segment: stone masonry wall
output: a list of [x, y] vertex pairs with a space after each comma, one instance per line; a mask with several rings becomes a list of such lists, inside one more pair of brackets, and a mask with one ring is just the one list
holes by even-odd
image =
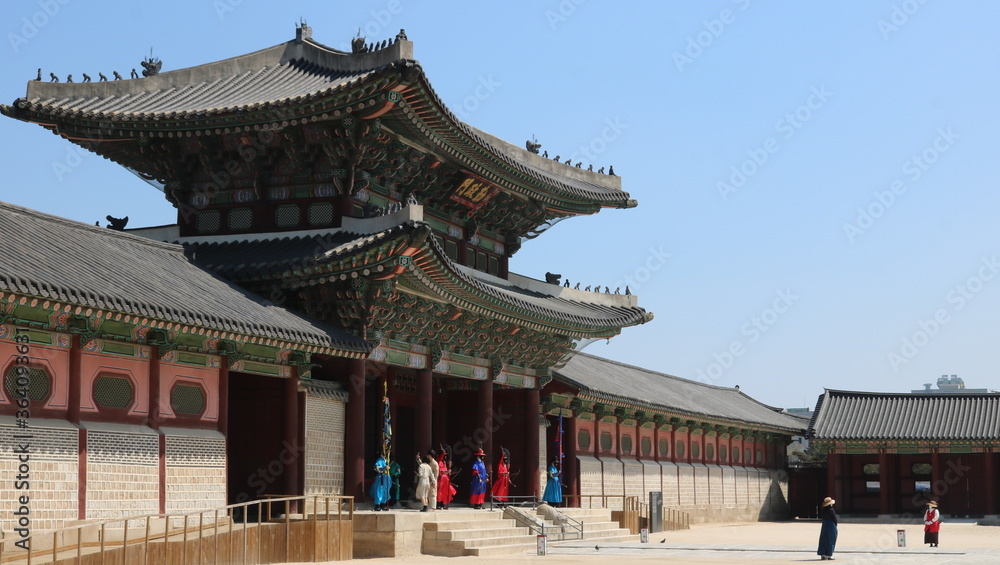
[[344, 482], [345, 403], [337, 399], [307, 394], [305, 413], [305, 472], [304, 495], [335, 494], [342, 494]]
[[131, 515], [156, 514], [159, 508], [159, 436], [154, 433], [133, 433], [118, 429], [87, 429], [87, 519], [108, 519]]
[[[582, 495], [619, 495], [623, 492], [630, 496], [639, 496], [641, 502], [647, 502], [650, 491], [662, 489], [664, 506], [689, 512], [692, 523], [755, 521], [788, 518], [788, 475], [785, 471], [751, 468], [647, 462], [643, 463], [627, 462], [623, 465], [620, 461], [581, 456], [579, 462]], [[620, 507], [621, 503], [619, 499], [612, 507]]]
[[185, 513], [210, 509], [220, 508], [226, 505], [226, 440], [217, 432], [204, 432], [193, 430], [168, 429], [163, 431], [165, 435], [166, 475], [166, 510], [168, 514]]
[[[30, 419], [30, 429], [18, 429], [11, 417], [0, 417], [0, 477], [4, 478], [0, 484], [0, 530], [9, 534], [15, 526], [14, 513], [20, 506], [15, 504], [23, 494], [29, 497], [30, 530], [35, 531], [58, 528], [66, 521], [78, 519], [78, 429], [65, 422]], [[19, 444], [28, 443], [29, 489], [16, 489], [20, 453], [14, 453]], [[15, 435], [31, 435], [30, 440], [15, 439]]]

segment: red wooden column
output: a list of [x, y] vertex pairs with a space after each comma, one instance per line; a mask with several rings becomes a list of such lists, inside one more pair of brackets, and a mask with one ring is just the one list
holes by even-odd
[[[842, 455], [834, 453], [831, 449], [828, 454], [827, 475], [827, 482], [826, 495], [837, 500], [841, 498], [838, 492], [838, 481], [840, 472]], [[847, 511], [847, 500], [838, 503], [839, 507]], [[818, 500], [814, 502], [817, 506], [821, 505], [822, 501]]]
[[934, 449], [931, 454], [932, 475], [931, 484], [931, 491], [930, 495], [931, 499], [936, 500], [941, 506], [945, 506], [941, 499], [948, 489], [947, 485], [943, 480], [943, 470], [941, 466], [942, 459], [938, 450]]
[[493, 458], [493, 423], [494, 418], [493, 405], [493, 386], [492, 379], [488, 379], [479, 383], [478, 406], [478, 413], [477, 424], [482, 431], [477, 430], [473, 432], [473, 437], [483, 437], [482, 448], [486, 455], [484, 462], [489, 469], [492, 464]]
[[428, 369], [424, 369], [416, 371], [416, 410], [415, 433], [415, 445], [417, 450], [423, 455], [432, 445], [433, 392], [433, 371]]
[[540, 450], [539, 435], [539, 421], [540, 389], [530, 389], [525, 392], [525, 440], [524, 471], [526, 475], [527, 494], [541, 497], [539, 475], [539, 454]]
[[[69, 392], [67, 418], [69, 422], [78, 426], [80, 422], [80, 416], [82, 352], [79, 333], [72, 336], [69, 364], [68, 386]], [[80, 427], [78, 431], [78, 520], [86, 520], [87, 452], [86, 448], [87, 444], [86, 429]]]
[[879, 460], [880, 506], [879, 515], [884, 516], [891, 514], [892, 484], [895, 478], [891, 468], [890, 460], [891, 456], [883, 450], [879, 454]]
[[[563, 440], [564, 446], [564, 462], [563, 479], [566, 485], [564, 492], [570, 495], [579, 495], [578, 465], [577, 456], [577, 443], [578, 439], [577, 420], [575, 416], [573, 417], [564, 417], [564, 436]], [[571, 498], [568, 502], [567, 506], [577, 506], [579, 498]]]
[[998, 478], [996, 474], [996, 455], [990, 448], [986, 448], [984, 455], [985, 493], [985, 514], [990, 515], [997, 515], [997, 484]]
[[365, 409], [365, 359], [357, 359], [348, 361], [348, 374], [345, 381], [349, 395], [349, 399], [346, 407], [344, 475], [344, 495], [364, 498], [364, 467]]
[[[160, 414], [161, 383], [160, 370], [160, 352], [158, 346], [150, 346], [150, 358], [148, 370], [148, 408], [146, 424], [149, 428], [159, 432], [160, 426], [159, 418]], [[161, 514], [166, 513], [166, 438], [164, 433], [158, 433], [158, 466], [159, 482], [158, 507]]]
[[[283, 476], [284, 495], [297, 496], [301, 494], [301, 486], [299, 480], [299, 470], [303, 465], [304, 454], [300, 447], [299, 438], [300, 408], [299, 404], [298, 379], [297, 369], [292, 366], [290, 375], [285, 379], [284, 388], [284, 416], [283, 429], [284, 435], [283, 448], [291, 452], [290, 463], [285, 465]], [[292, 506], [292, 511], [297, 511], [297, 503]]]

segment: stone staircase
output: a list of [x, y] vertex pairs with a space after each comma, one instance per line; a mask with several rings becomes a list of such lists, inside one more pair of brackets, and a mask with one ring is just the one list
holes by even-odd
[[[480, 556], [516, 554], [535, 551], [537, 544], [536, 534], [509, 515], [515, 508], [506, 511], [467, 511], [453, 510], [436, 512], [424, 522], [421, 553], [448, 557], [468, 555]], [[610, 510], [559, 509], [573, 519], [584, 522], [584, 539], [610, 542], [637, 541], [638, 536], [634, 536], [610, 519]], [[580, 541], [578, 531], [568, 526], [557, 526], [530, 509], [516, 509], [534, 519], [538, 523], [544, 523], [549, 543]]]

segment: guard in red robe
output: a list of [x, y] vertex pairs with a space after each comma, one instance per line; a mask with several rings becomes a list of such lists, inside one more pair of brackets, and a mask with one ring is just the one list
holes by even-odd
[[442, 446], [442, 451], [438, 459], [439, 472], [438, 476], [437, 493], [437, 508], [446, 510], [457, 492], [451, 481], [451, 450], [449, 446]]
[[927, 507], [924, 518], [924, 543], [930, 545], [930, 547], [938, 547], [938, 540], [940, 525], [940, 516], [937, 503], [933, 500], [927, 503]]
[[501, 455], [497, 467], [496, 481], [492, 484], [492, 495], [494, 499], [502, 505], [508, 501], [510, 484], [509, 467], [509, 451], [505, 449], [501, 448]]

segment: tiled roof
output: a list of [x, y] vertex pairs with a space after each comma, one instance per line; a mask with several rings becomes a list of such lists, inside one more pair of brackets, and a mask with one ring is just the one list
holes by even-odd
[[[120, 131], [138, 131], [148, 136], [152, 131], [168, 128], [171, 121], [182, 122], [178, 135], [189, 135], [205, 128], [196, 125], [210, 118], [226, 117], [225, 127], [243, 125], [239, 118], [230, 121], [231, 116], [244, 116], [268, 110], [268, 120], [315, 120], [317, 116], [293, 115], [288, 107], [353, 91], [371, 95], [369, 83], [379, 77], [396, 73], [405, 84], [416, 107], [394, 108], [380, 119], [398, 131], [405, 129], [437, 151], [443, 151], [459, 161], [461, 166], [477, 165], [509, 180], [523, 176], [565, 195], [571, 195], [606, 206], [631, 207], [637, 205], [620, 186], [620, 178], [587, 171], [545, 159], [496, 139], [460, 121], [443, 103], [431, 87], [419, 64], [413, 60], [409, 42], [398, 42], [372, 54], [354, 55], [330, 48], [311, 40], [292, 41], [251, 53], [208, 64], [161, 73], [151, 77], [104, 82], [72, 83], [29, 81], [26, 96], [15, 101], [12, 106], [0, 105], [0, 113], [19, 119], [63, 124], [70, 122], [107, 122]], [[429, 104], [437, 110], [429, 115], [421, 109]], [[147, 122], [160, 122], [151, 129]]]
[[342, 87], [363, 79], [372, 74], [373, 70], [347, 71], [323, 68], [314, 63], [299, 59], [262, 61], [260, 67], [234, 70], [233, 74], [193, 73], [178, 76], [168, 73], [143, 80], [150, 81], [143, 90], [125, 81], [98, 83], [67, 84], [59, 89], [59, 84], [45, 83], [39, 86], [49, 86], [39, 97], [27, 99], [25, 107], [36, 111], [98, 119], [141, 120], [156, 119], [188, 119], [208, 114], [250, 110], [261, 105], [293, 100], [302, 95], [332, 93]]
[[594, 398], [684, 415], [703, 417], [753, 426], [772, 428], [794, 434], [804, 433], [805, 422], [755, 400], [736, 388], [728, 388], [700, 383], [579, 352], [569, 360], [564, 367], [554, 372], [555, 379]]
[[46, 299], [251, 336], [259, 336], [343, 351], [366, 352], [371, 348], [368, 343], [341, 330], [322, 326], [266, 301], [218, 277], [190, 262], [181, 246], [157, 242], [125, 233], [70, 221], [6, 203], [0, 202], [0, 289]]
[[[222, 243], [185, 243], [186, 249], [199, 263], [228, 278], [237, 281], [270, 275], [276, 276], [289, 269], [310, 265], [320, 265], [362, 252], [372, 246], [403, 234], [414, 233], [420, 230], [430, 233], [430, 227], [422, 222], [410, 220], [380, 232], [366, 235], [335, 231], [328, 234], [290, 237], [278, 235], [271, 239], [241, 240]], [[601, 327], [623, 327], [645, 322], [651, 317], [643, 308], [632, 306], [603, 304], [599, 301], [571, 300], [497, 283], [489, 277], [470, 274], [454, 266], [433, 237], [427, 237], [428, 250], [463, 284], [466, 298], [477, 293], [482, 297], [491, 297], [501, 303], [528, 311], [538, 315], [574, 324]]]
[[1000, 393], [877, 393], [827, 390], [819, 398], [809, 430], [810, 437], [819, 440], [969, 440], [1000, 439]]

